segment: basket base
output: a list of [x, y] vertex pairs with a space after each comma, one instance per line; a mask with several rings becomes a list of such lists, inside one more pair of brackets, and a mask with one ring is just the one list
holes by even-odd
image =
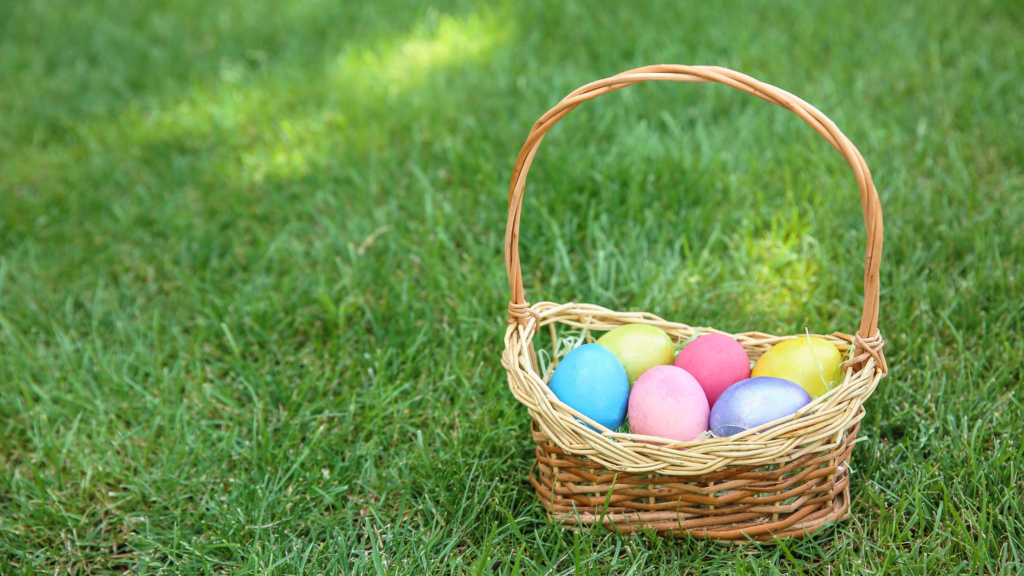
[[530, 480], [550, 519], [567, 529], [588, 530], [597, 526], [623, 534], [642, 532], [675, 537], [742, 542], [809, 536], [829, 524], [849, 518], [849, 458], [859, 426], [854, 424], [833, 449], [810, 454], [771, 466], [735, 466], [701, 476], [654, 476], [611, 471], [583, 458], [570, 455], [548, 441], [535, 424], [533, 430], [537, 448], [537, 459], [530, 472]]

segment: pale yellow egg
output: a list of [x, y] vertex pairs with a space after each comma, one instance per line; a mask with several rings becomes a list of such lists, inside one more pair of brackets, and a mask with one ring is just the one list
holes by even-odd
[[675, 357], [672, 339], [665, 332], [656, 327], [644, 324], [628, 324], [609, 331], [596, 342], [611, 350], [622, 364], [627, 373], [631, 386], [645, 372], [655, 366], [671, 364]]
[[842, 356], [837, 348], [831, 343], [821, 338], [813, 337], [799, 337], [776, 344], [758, 360], [751, 373], [751, 377], [759, 377], [763, 376], [780, 378], [794, 382], [803, 388], [813, 397], [821, 396], [843, 381], [844, 374], [841, 368]]

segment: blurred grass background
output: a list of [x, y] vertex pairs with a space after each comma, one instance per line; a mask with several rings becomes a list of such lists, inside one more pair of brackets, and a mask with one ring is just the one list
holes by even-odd
[[[13, 0], [0, 3], [0, 573], [27, 573], [712, 574], [1018, 574], [1024, 561], [1024, 507], [1019, 496], [1024, 462], [1023, 372], [1024, 152], [1024, 5], [1014, 1], [883, 3], [508, 2], [148, 1]], [[892, 371], [872, 400], [854, 462], [853, 519], [808, 540], [758, 548], [562, 532], [547, 524], [525, 477], [533, 457], [526, 412], [510, 396], [499, 361], [508, 294], [502, 255], [508, 180], [515, 156], [535, 118], [577, 86], [628, 68], [658, 62], [725, 65], [791, 91], [830, 115], [860, 149], [874, 172], [886, 217], [881, 326]], [[549, 134], [531, 173], [521, 233], [528, 300], [583, 301], [734, 331], [854, 331], [861, 306], [863, 227], [853, 177], [838, 154], [794, 115], [722, 86], [670, 84], [633, 87], [585, 104]]]

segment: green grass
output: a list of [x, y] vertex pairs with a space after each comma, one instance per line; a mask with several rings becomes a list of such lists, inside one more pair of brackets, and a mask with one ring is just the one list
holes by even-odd
[[[1019, 2], [689, 3], [558, 2], [412, 2], [10, 0], [0, 3], [0, 573], [519, 574], [1017, 574], [1024, 570], [1024, 269], [1024, 10]], [[534, 119], [583, 82], [657, 61], [730, 66], [792, 91], [830, 115], [863, 152], [879, 186], [886, 224], [881, 321], [891, 373], [871, 400], [854, 462], [853, 519], [805, 540], [763, 547], [564, 533], [546, 522], [526, 479], [532, 453], [526, 411], [511, 398], [499, 361], [508, 294], [502, 255], [507, 185], [513, 161]], [[863, 228], [853, 177], [837, 153], [793, 114], [719, 85], [636, 86], [582, 106], [548, 136], [531, 174], [522, 227], [523, 265], [529, 300], [581, 301], [734, 331], [855, 331], [861, 303]]]

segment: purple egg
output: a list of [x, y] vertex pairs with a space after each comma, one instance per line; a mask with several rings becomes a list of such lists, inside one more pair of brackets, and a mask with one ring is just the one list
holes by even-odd
[[792, 414], [810, 402], [812, 397], [802, 387], [788, 380], [772, 377], [754, 377], [739, 382], [725, 390], [717, 400], [710, 413], [710, 427], [717, 436], [730, 436]]

